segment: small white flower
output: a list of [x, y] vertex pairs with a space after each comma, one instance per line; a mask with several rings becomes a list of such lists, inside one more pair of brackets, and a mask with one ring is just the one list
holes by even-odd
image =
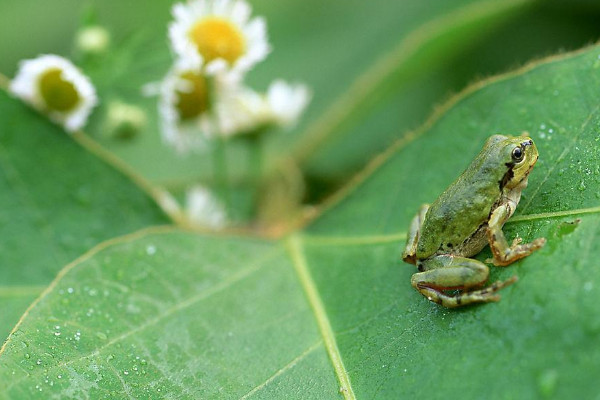
[[88, 26], [78, 31], [76, 38], [76, 44], [78, 49], [86, 53], [97, 54], [107, 50], [110, 43], [110, 34], [103, 26]]
[[215, 229], [222, 228], [226, 225], [226, 213], [224, 208], [218, 200], [213, 195], [211, 191], [201, 186], [195, 186], [188, 190], [186, 194], [186, 214], [190, 222], [194, 225], [202, 227], [207, 227]]
[[196, 59], [203, 67], [208, 74], [215, 74], [226, 73], [234, 78], [238, 79], [255, 64], [264, 59], [270, 50], [266, 33], [266, 24], [263, 18], [257, 17], [250, 19], [251, 8], [245, 0], [194, 0], [187, 3], [179, 3], [174, 5], [172, 11], [175, 21], [169, 26], [169, 34], [174, 51], [179, 57]]
[[210, 109], [211, 97], [208, 79], [200, 71], [197, 62], [187, 59], [180, 59], [172, 68], [162, 82], [160, 88], [159, 112], [161, 117], [163, 138], [167, 143], [172, 145], [178, 150], [182, 152], [204, 147], [207, 139], [214, 131], [214, 119]]
[[70, 61], [55, 55], [42, 55], [35, 59], [25, 60], [20, 63], [17, 74], [10, 84], [9, 88], [12, 93], [36, 109], [48, 115], [50, 119], [64, 126], [67, 131], [72, 132], [77, 130], [84, 126], [91, 111], [97, 103], [95, 90], [89, 79], [78, 70]]
[[216, 111], [218, 116], [219, 130], [221, 134], [228, 136], [239, 134], [250, 134], [270, 126], [279, 126], [288, 127], [295, 124], [310, 100], [310, 92], [306, 86], [301, 84], [292, 85], [280, 80], [276, 80], [269, 87], [266, 94], [260, 94], [246, 87], [230, 87], [221, 97], [221, 101], [216, 104]]
[[122, 138], [129, 138], [133, 137], [139, 133], [147, 123], [147, 116], [143, 109], [135, 105], [124, 103], [120, 101], [113, 101], [109, 103], [106, 121], [105, 131], [108, 136]]

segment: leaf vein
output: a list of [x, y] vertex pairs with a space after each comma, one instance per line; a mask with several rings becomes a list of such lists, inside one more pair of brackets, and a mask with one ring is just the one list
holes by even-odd
[[340, 391], [346, 400], [352, 400], [356, 399], [351, 384], [350, 379], [345, 367], [338, 347], [336, 341], [335, 336], [323, 303], [319, 294], [315, 283], [310, 274], [305, 256], [304, 255], [300, 235], [293, 235], [287, 241], [287, 246], [292, 262], [304, 291], [307, 297], [312, 309], [330, 359], [340, 384]]
[[308, 348], [302, 353], [287, 364], [283, 367], [278, 370], [262, 383], [258, 385], [251, 390], [240, 398], [240, 400], [244, 400], [248, 398], [256, 393], [265, 387], [274, 380], [281, 375], [296, 366], [298, 362], [299, 362], [306, 357], [323, 344], [322, 340], [319, 340]]

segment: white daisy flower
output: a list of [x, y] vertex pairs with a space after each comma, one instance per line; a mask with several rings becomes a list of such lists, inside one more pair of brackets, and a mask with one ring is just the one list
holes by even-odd
[[266, 24], [263, 18], [257, 17], [250, 19], [251, 8], [245, 0], [194, 0], [187, 3], [179, 3], [174, 5], [172, 11], [175, 21], [169, 26], [169, 34], [174, 51], [179, 56], [185, 58], [193, 58], [198, 60], [208, 74], [215, 74], [226, 73], [237, 80], [255, 64], [264, 59], [270, 50], [266, 33]]
[[197, 63], [190, 60], [180, 59], [172, 68], [162, 82], [160, 88], [159, 110], [161, 117], [163, 138], [167, 143], [172, 145], [178, 150], [182, 152], [204, 147], [206, 140], [214, 131], [214, 119], [211, 110], [211, 92], [207, 77], [201, 73]]
[[229, 136], [240, 133], [245, 134], [252, 133], [269, 126], [276, 126], [289, 127], [296, 123], [301, 114], [309, 103], [311, 95], [309, 90], [305, 85], [299, 84], [292, 85], [281, 80], [276, 80], [269, 87], [266, 94], [261, 94], [245, 87], [241, 87], [228, 90], [216, 107], [220, 132], [225, 136]]
[[223, 228], [226, 224], [226, 213], [224, 208], [220, 202], [214, 196], [210, 190], [201, 186], [194, 186], [186, 192], [186, 214], [189, 222], [196, 226], [205, 227], [209, 227], [215, 229]]
[[84, 126], [91, 111], [97, 103], [97, 99], [95, 90], [89, 79], [84, 75], [69, 61], [64, 58], [54, 55], [42, 55], [35, 59], [21, 61], [16, 77], [10, 83], [9, 90], [15, 95], [36, 109], [48, 115], [50, 119], [64, 126], [67, 131], [72, 132], [78, 130]]

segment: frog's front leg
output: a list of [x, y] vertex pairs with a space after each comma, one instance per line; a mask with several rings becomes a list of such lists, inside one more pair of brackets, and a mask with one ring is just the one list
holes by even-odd
[[530, 243], [520, 245], [521, 239], [515, 239], [510, 247], [502, 230], [503, 225], [512, 215], [510, 202], [500, 206], [493, 211], [488, 222], [488, 226], [487, 233], [489, 244], [493, 254], [493, 264], [497, 266], [505, 266], [529, 255], [534, 251], [539, 249], [545, 245], [546, 238], [538, 238]]
[[420, 233], [423, 222], [428, 209], [429, 209], [429, 204], [423, 204], [420, 208], [417, 214], [412, 219], [408, 235], [406, 246], [402, 256], [403, 261], [408, 262], [406, 263], [416, 264], [416, 252]]
[[[449, 308], [453, 308], [475, 303], [497, 301], [501, 298], [495, 292], [513, 283], [517, 280], [516, 276], [504, 281], [498, 281], [488, 287], [478, 290], [468, 291], [468, 289], [484, 285], [489, 275], [489, 268], [482, 262], [468, 258], [445, 255], [441, 255], [426, 261], [426, 271], [413, 274], [411, 280], [412, 286], [429, 300]], [[448, 295], [443, 291], [461, 288], [464, 291], [454, 296]]]

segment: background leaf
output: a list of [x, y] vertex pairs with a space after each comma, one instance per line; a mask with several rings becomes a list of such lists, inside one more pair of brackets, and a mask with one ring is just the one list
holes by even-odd
[[[313, 101], [301, 122], [295, 129], [268, 143], [271, 169], [281, 170], [281, 161], [291, 155], [307, 177], [307, 201], [313, 203], [330, 193], [376, 154], [417, 125], [430, 113], [434, 105], [478, 76], [500, 72], [531, 59], [564, 48], [577, 48], [600, 34], [597, 22], [600, 10], [594, 1], [553, 2], [478, 0], [421, 2], [410, 0], [395, 2], [380, 0], [374, 2], [350, 1], [277, 1], [258, 0], [253, 2], [255, 13], [267, 17], [274, 52], [249, 75], [250, 84], [262, 90], [276, 77], [306, 82], [314, 91]], [[93, 79], [103, 100], [87, 130], [145, 177], [178, 193], [198, 179], [212, 183], [211, 159], [204, 154], [182, 157], [161, 143], [156, 113], [156, 99], [141, 97], [141, 85], [162, 79], [172, 61], [166, 37], [171, 1], [142, 2], [138, 0], [90, 2], [71, 0], [52, 0], [47, 3], [49, 11], [40, 15], [38, 2], [31, 0], [8, 0], [0, 4], [0, 14], [11, 20], [28, 20], [37, 28], [25, 37], [19, 36], [19, 46], [12, 46], [20, 32], [8, 24], [0, 28], [0, 34], [7, 39], [0, 44], [0, 50], [5, 56], [0, 62], [0, 70], [11, 76], [19, 59], [43, 52], [71, 53], [70, 43], [85, 9], [94, 10], [99, 23], [106, 25], [114, 36], [113, 46], [107, 55], [94, 63], [81, 63]], [[146, 130], [134, 141], [120, 141], [106, 137], [104, 120], [107, 106], [111, 100], [121, 100], [140, 105], [149, 117]], [[238, 185], [245, 186], [248, 153], [244, 144], [233, 143], [228, 151], [233, 179]]]
[[168, 219], [149, 197], [124, 176], [81, 148], [60, 128], [53, 125], [17, 100], [11, 98], [0, 89], [0, 228], [0, 310], [0, 336], [4, 339], [26, 308], [65, 264], [96, 244], [107, 239], [151, 225], [169, 223]]
[[[444, 397], [456, 392], [467, 398], [564, 397], [587, 398], [597, 394], [600, 323], [596, 310], [600, 278], [595, 262], [600, 251], [597, 241], [600, 179], [598, 142], [600, 73], [600, 48], [596, 46], [482, 84], [458, 97], [424, 128], [399, 142], [371, 166], [371, 173], [346, 190], [346, 195], [305, 230], [280, 241], [263, 242], [248, 238], [206, 237], [178, 232], [144, 232], [106, 243], [64, 269], [8, 341], [0, 357], [0, 397], [26, 397], [39, 392], [76, 396], [88, 392], [119, 396], [169, 395], [187, 398], [254, 395], [258, 397], [335, 398], [342, 394], [349, 398]], [[414, 268], [398, 261], [407, 223], [422, 202], [430, 202], [467, 166], [489, 135], [496, 132], [517, 134], [528, 129], [541, 153], [517, 212], [506, 227], [508, 237], [547, 237], [548, 245], [537, 253], [506, 268], [492, 268], [492, 280], [519, 274], [520, 282], [502, 291], [502, 302], [451, 312], [427, 301], [408, 285]]]

